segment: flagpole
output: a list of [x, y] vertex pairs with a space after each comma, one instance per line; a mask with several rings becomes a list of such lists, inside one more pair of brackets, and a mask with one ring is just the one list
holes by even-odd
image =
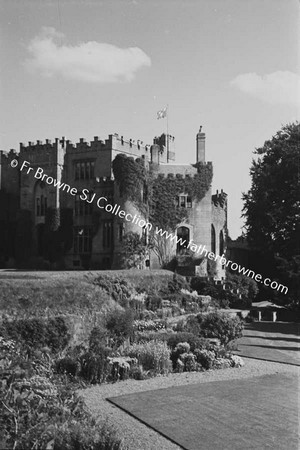
[[168, 130], [169, 126], [168, 125], [169, 109], [169, 105], [167, 103], [167, 115], [166, 113], [167, 119], [167, 133], [166, 137], [167, 141], [167, 161], [168, 159], [169, 149], [169, 145]]

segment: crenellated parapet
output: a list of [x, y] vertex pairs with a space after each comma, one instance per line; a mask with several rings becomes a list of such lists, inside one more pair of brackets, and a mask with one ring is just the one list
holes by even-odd
[[8, 152], [1, 150], [0, 151], [0, 159], [1, 163], [8, 163], [8, 164], [14, 159], [18, 159], [18, 154], [16, 150], [14, 149], [12, 149]]
[[114, 178], [113, 176], [111, 177], [97, 177], [95, 178], [96, 182], [102, 185], [111, 186], [112, 186], [114, 182]]
[[198, 173], [189, 174], [189, 173], [184, 174], [182, 173], [163, 173], [159, 172], [158, 174], [157, 172], [157, 177], [159, 180], [166, 179], [171, 179], [184, 180], [189, 181], [194, 179], [194, 180], [198, 179], [199, 176]]
[[227, 194], [221, 189], [220, 193], [218, 190], [215, 192], [217, 193], [212, 195], [212, 201], [215, 206], [219, 206], [222, 208], [226, 207], [227, 198]]
[[50, 151], [51, 149], [56, 151], [59, 147], [64, 148], [65, 148], [68, 142], [63, 136], [61, 139], [57, 138], [53, 141], [53, 143], [51, 139], [46, 139], [44, 142], [40, 140], [35, 141], [29, 141], [27, 146], [21, 142], [20, 145], [20, 153], [23, 152], [27, 153], [32, 152], [46, 151]]

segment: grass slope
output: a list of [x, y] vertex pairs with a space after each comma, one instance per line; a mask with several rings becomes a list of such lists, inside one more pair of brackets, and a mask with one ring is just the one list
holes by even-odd
[[105, 305], [112, 301], [108, 294], [100, 287], [95, 284], [95, 280], [99, 277], [109, 278], [113, 280], [117, 278], [125, 280], [135, 288], [147, 290], [152, 289], [158, 289], [168, 283], [173, 277], [173, 273], [165, 270], [148, 271], [132, 270], [122, 270], [118, 271], [84, 271], [40, 272], [30, 271], [26, 272], [20, 271], [0, 271], [0, 312], [10, 314], [16, 313], [19, 311], [28, 315], [37, 315], [46, 310], [50, 310], [53, 314], [64, 313], [75, 313], [84, 309], [94, 310], [94, 312], [102, 310]]

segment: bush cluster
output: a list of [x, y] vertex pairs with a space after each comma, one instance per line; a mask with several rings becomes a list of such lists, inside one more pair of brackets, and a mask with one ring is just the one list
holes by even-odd
[[216, 285], [211, 281], [205, 281], [199, 277], [193, 277], [191, 280], [191, 288], [196, 290], [198, 294], [211, 296], [216, 301], [216, 305], [222, 308], [233, 307], [250, 307], [258, 292], [258, 287], [256, 282], [247, 276], [228, 273], [226, 279], [225, 285]]
[[115, 278], [103, 275], [99, 275], [92, 283], [100, 287], [109, 294], [112, 298], [123, 306], [128, 306], [128, 302], [134, 290], [133, 286], [126, 280], [120, 277], [113, 277]]
[[4, 320], [0, 327], [0, 335], [7, 338], [20, 342], [26, 347], [27, 351], [37, 348], [49, 347], [54, 352], [58, 352], [64, 348], [65, 348], [69, 341], [70, 337], [67, 326], [62, 316], [46, 319], [31, 318], [12, 321]]
[[62, 379], [54, 376], [53, 372], [46, 359], [41, 358], [37, 360], [25, 356], [21, 345], [0, 336], [0, 374], [1, 378], [0, 393], [0, 401], [2, 405], [0, 412], [0, 448], [22, 450], [51, 448], [56, 449], [97, 449], [124, 450], [124, 446], [113, 430], [104, 425], [97, 424], [85, 407], [83, 400], [76, 395], [72, 387]]
[[148, 371], [152, 375], [165, 374], [169, 373], [171, 369], [170, 354], [170, 350], [165, 342], [154, 341], [150, 341], [145, 343], [133, 344], [124, 349], [123, 354], [137, 359], [138, 365], [142, 367], [144, 371]]
[[164, 320], [135, 320], [133, 326], [134, 326], [134, 330], [143, 332], [144, 331], [157, 331], [162, 330], [166, 328], [166, 321]]

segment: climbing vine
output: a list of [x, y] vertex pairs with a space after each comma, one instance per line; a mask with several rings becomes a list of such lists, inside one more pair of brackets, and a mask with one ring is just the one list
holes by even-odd
[[178, 196], [182, 193], [187, 194], [193, 200], [198, 202], [204, 197], [212, 182], [212, 165], [197, 163], [193, 166], [197, 169], [196, 175], [187, 175], [184, 177], [180, 174], [168, 174], [167, 177], [159, 173], [153, 168], [146, 170], [143, 160], [131, 158], [119, 153], [113, 161], [113, 170], [115, 179], [119, 186], [120, 192], [123, 198], [127, 200], [131, 200], [144, 215], [147, 210], [148, 219], [154, 227], [159, 227], [168, 230], [174, 230], [183, 219], [187, 217], [188, 212], [187, 208], [178, 208]]
[[120, 195], [126, 200], [131, 200], [141, 211], [143, 200], [143, 191], [144, 185], [146, 181], [146, 170], [142, 159], [136, 159], [135, 161], [133, 157], [128, 157], [123, 154], [118, 154], [114, 160], [112, 164], [114, 176], [119, 186]]
[[156, 226], [169, 230], [174, 230], [178, 224], [185, 218], [187, 217], [188, 211], [186, 208], [178, 208], [178, 196], [182, 193], [186, 194], [191, 197], [192, 200], [199, 201], [204, 197], [212, 181], [212, 166], [203, 165], [198, 167], [198, 173], [193, 176], [183, 176], [179, 174], [168, 174], [167, 178], [159, 174], [156, 178], [153, 179], [150, 202], [150, 221]]

